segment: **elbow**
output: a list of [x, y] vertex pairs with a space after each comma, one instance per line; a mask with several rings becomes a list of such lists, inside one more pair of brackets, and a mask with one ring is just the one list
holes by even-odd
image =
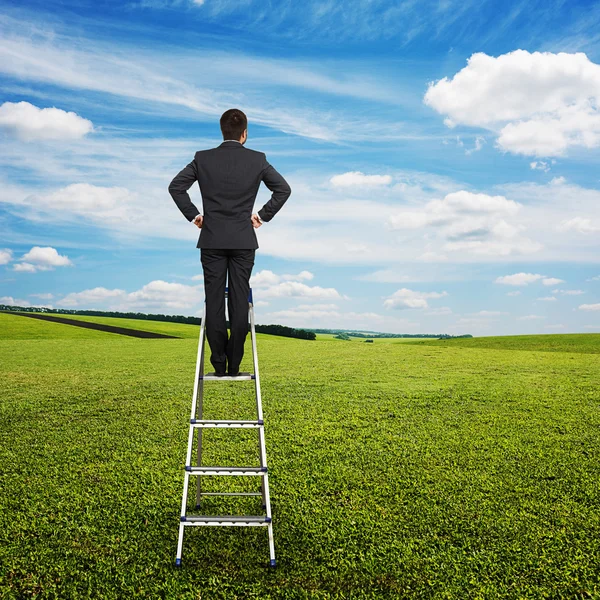
[[284, 189], [283, 191], [285, 195], [286, 199], [290, 197], [292, 191], [290, 186], [288, 184]]

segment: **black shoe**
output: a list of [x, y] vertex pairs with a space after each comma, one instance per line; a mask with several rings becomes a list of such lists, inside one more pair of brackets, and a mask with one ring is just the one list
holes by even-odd
[[228, 375], [232, 377], [243, 376], [247, 376], [252, 375], [248, 372], [243, 372], [239, 371], [235, 372], [236, 373], [230, 371], [229, 373], [228, 371]]
[[215, 370], [214, 375], [218, 377], [222, 377], [226, 375], [226, 372], [224, 371], [216, 371]]

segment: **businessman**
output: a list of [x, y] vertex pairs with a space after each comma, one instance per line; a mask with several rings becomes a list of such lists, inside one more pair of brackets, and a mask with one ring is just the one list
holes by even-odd
[[[184, 216], [201, 230], [197, 246], [200, 250], [206, 301], [206, 334], [211, 350], [211, 362], [217, 376], [240, 375], [239, 368], [244, 352], [244, 345], [248, 331], [248, 310], [249, 282], [258, 245], [255, 229], [270, 221], [281, 208], [291, 194], [291, 188], [283, 177], [267, 160], [265, 154], [245, 147], [248, 135], [246, 114], [235, 108], [224, 112], [219, 121], [224, 141], [217, 147], [196, 152], [192, 161], [173, 178], [168, 189], [174, 201]], [[257, 213], [251, 213], [262, 180], [272, 193], [271, 197]], [[199, 184], [202, 199], [203, 215], [194, 205], [187, 191], [196, 180]], [[231, 336], [228, 338], [225, 315], [225, 295], [226, 277], [228, 281], [228, 308]]]

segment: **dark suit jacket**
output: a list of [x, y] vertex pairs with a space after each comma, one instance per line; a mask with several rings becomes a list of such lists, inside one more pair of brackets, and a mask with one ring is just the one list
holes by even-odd
[[259, 245], [251, 220], [252, 209], [262, 180], [272, 192], [271, 199], [257, 212], [264, 222], [269, 222], [281, 208], [291, 194], [291, 188], [283, 177], [268, 162], [264, 153], [247, 148], [237, 141], [225, 141], [217, 147], [196, 152], [193, 160], [173, 178], [168, 189], [173, 199], [185, 217], [191, 222], [200, 212], [192, 202], [187, 191], [195, 181], [199, 182], [203, 206], [203, 224], [196, 248], [229, 249], [257, 249]]

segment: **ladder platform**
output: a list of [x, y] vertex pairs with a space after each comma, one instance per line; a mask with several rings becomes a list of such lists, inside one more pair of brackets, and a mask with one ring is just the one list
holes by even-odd
[[229, 475], [252, 476], [265, 476], [267, 473], [267, 467], [232, 467], [210, 466], [212, 467], [204, 466], [194, 466], [186, 465], [184, 469], [192, 475]]
[[255, 379], [255, 375], [251, 373], [247, 375], [229, 376], [231, 375], [217, 376], [212, 373], [208, 373], [200, 376], [199, 375], [199, 379], [206, 381], [249, 381]]
[[264, 420], [217, 420], [195, 419], [191, 419], [189, 424], [193, 427], [202, 428], [258, 428], [264, 426]]
[[268, 526], [271, 522], [271, 517], [265, 516], [187, 516], [181, 517], [181, 521], [184, 525], [225, 526]]

